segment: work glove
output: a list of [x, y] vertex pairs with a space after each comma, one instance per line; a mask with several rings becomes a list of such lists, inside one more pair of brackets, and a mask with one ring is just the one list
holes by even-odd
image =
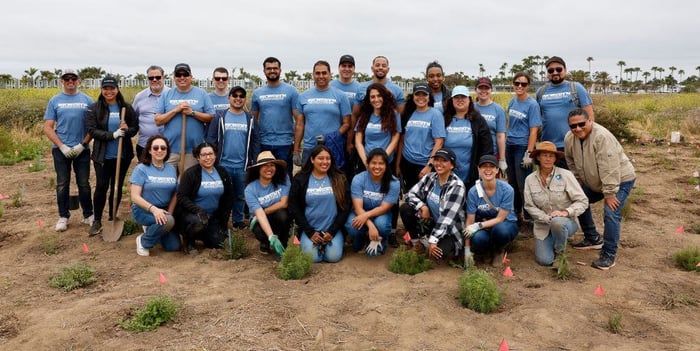
[[204, 227], [207, 227], [208, 225], [208, 215], [204, 212], [199, 212], [197, 215], [200, 222]]
[[498, 166], [501, 172], [505, 173], [508, 168], [508, 167], [507, 163], [505, 159], [500, 159], [499, 162]]
[[530, 168], [532, 165], [533, 160], [532, 159], [530, 156], [530, 151], [526, 151], [524, 155], [522, 160], [521, 165], [524, 168]]
[[366, 249], [366, 254], [368, 257], [377, 256], [383, 251], [383, 247], [380, 241], [371, 240], [369, 244]]
[[300, 167], [302, 166], [302, 156], [301, 152], [298, 152], [293, 154], [293, 164]]
[[282, 255], [285, 251], [285, 249], [279, 239], [278, 236], [273, 234], [273, 235], [269, 237], [269, 241], [270, 245], [278, 255]]
[[249, 229], [252, 232], [257, 224], [258, 224], [258, 220], [256, 216], [255, 216], [250, 220]]
[[59, 148], [66, 158], [73, 158], [72, 148], [71, 148], [65, 144], [62, 144]]
[[72, 157], [73, 158], [77, 157], [84, 151], [85, 147], [83, 146], [84, 145], [80, 143], [76, 145], [71, 149]]
[[120, 128], [113, 132], [113, 139], [118, 139], [119, 137], [123, 137], [125, 135], [125, 131], [124, 130]]
[[481, 229], [480, 223], [475, 223], [468, 225], [465, 229], [464, 233], [465, 237], [470, 238], [474, 235], [474, 233]]

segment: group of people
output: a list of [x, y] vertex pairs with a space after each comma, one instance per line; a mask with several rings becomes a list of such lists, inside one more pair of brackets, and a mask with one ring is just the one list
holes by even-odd
[[[350, 54], [339, 58], [338, 78], [333, 81], [330, 63], [321, 60], [313, 64], [314, 87], [301, 93], [281, 80], [281, 61], [271, 56], [262, 62], [267, 84], [253, 91], [249, 112], [246, 108], [247, 91], [239, 85], [228, 89], [228, 71], [220, 66], [213, 71], [214, 92], [209, 93], [193, 85], [190, 66], [182, 62], [173, 69], [174, 88], [163, 86], [164, 70], [157, 65], [147, 68], [149, 87], [137, 94], [132, 105], [126, 103], [113, 76], [104, 77], [97, 103], [77, 89], [80, 79], [76, 70], [65, 70], [62, 75], [63, 91], [49, 101], [45, 116], [44, 132], [54, 144], [53, 155], [57, 175], [58, 231], [67, 230], [70, 166], [75, 170], [84, 220], [91, 236], [101, 233], [107, 189], [116, 182], [116, 194], [110, 193], [109, 221], [116, 216], [111, 205], [113, 197], [121, 198], [121, 187], [134, 152], [130, 138], [139, 134], [135, 153], [140, 162], [130, 177], [133, 218], [147, 229], [136, 238], [138, 255], [146, 256], [158, 242], [167, 251], [183, 249], [194, 254], [197, 239], [207, 247], [218, 247], [227, 237], [229, 217], [234, 228], [244, 228], [245, 205], [250, 211], [250, 228], [260, 243], [261, 253], [283, 253], [294, 221], [303, 251], [312, 253], [315, 261], [336, 262], [342, 258], [345, 235], [349, 235], [353, 250], [377, 256], [396, 243], [395, 232], [399, 216], [411, 239], [410, 245], [436, 259], [455, 259], [467, 250], [492, 261], [517, 235], [523, 222], [534, 222], [536, 262], [550, 266], [580, 223], [585, 239], [573, 245], [577, 249], [603, 249], [593, 266], [605, 270], [615, 265], [622, 208], [635, 180], [634, 169], [614, 136], [594, 120], [591, 98], [580, 84], [567, 81], [564, 59], [554, 56], [545, 63], [549, 82], [529, 97], [530, 76], [517, 72], [512, 81], [515, 94], [505, 110], [493, 101], [493, 84], [487, 76], [477, 79], [475, 102], [467, 86], [445, 87], [442, 65], [432, 61], [426, 68], [426, 82], [416, 83], [408, 96], [389, 79], [389, 59], [379, 55], [372, 60], [372, 80], [360, 83], [354, 80], [355, 60]], [[601, 238], [593, 221], [589, 204], [604, 199], [605, 230]], [[97, 181], [94, 198], [90, 199], [89, 169], [92, 158]], [[293, 176], [293, 164], [302, 168]], [[123, 159], [117, 171], [115, 159]], [[115, 148], [120, 139], [125, 148]], [[402, 192], [406, 200], [399, 206]]]

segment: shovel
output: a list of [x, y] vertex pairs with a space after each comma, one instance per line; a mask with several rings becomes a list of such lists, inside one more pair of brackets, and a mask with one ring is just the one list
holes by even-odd
[[[119, 240], [122, 234], [124, 226], [124, 221], [118, 218], [118, 208], [119, 204], [118, 200], [117, 191], [122, 191], [118, 188], [122, 154], [123, 141], [124, 137], [119, 137], [118, 143], [115, 175], [113, 193], [114, 193], [113, 200], [113, 218], [112, 225], [104, 227], [103, 236], [103, 240], [107, 242], [115, 242]], [[122, 106], [120, 117], [120, 128], [125, 120], [125, 108]]]
[[181, 137], [180, 154], [178, 172], [179, 170], [178, 178], [180, 178], [184, 172], [185, 168], [185, 155], [186, 147], [185, 149], [186, 139], [186, 117], [184, 113], [182, 113], [182, 120]]

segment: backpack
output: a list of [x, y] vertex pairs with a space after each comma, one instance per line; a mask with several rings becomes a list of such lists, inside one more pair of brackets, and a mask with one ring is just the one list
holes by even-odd
[[[568, 81], [570, 90], [573, 100], [574, 104], [578, 107], [582, 107], [580, 104], [580, 102], [577, 90], [575, 84], [576, 83], [572, 81]], [[536, 99], [537, 103], [541, 105], [541, 100], [545, 90], [552, 85], [550, 84], [552, 83], [546, 83], [545, 85], [539, 88], [536, 92]], [[540, 112], [543, 114], [543, 111]]]

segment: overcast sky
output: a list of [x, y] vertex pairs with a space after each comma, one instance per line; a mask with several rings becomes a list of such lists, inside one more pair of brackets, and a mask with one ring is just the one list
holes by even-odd
[[667, 69], [672, 65], [685, 71], [686, 77], [698, 73], [695, 67], [700, 66], [700, 24], [700, 2], [691, 0], [645, 0], [631, 1], [597, 0], [582, 1], [522, 0], [473, 1], [357, 0], [353, 1], [167, 0], [74, 1], [26, 0], [3, 2], [0, 59], [0, 72], [20, 77], [29, 66], [52, 71], [56, 68], [99, 66], [108, 72], [124, 74], [144, 73], [146, 66], [158, 63], [170, 73], [177, 62], [190, 63], [196, 78], [209, 77], [214, 67], [241, 68], [262, 77], [262, 62], [267, 55], [281, 59], [283, 71], [309, 72], [317, 59], [329, 60], [335, 74], [339, 57], [346, 52], [355, 56], [358, 72], [368, 73], [372, 58], [378, 54], [390, 58], [391, 75], [421, 76], [428, 61], [439, 60], [447, 74], [459, 71], [477, 76], [479, 62], [485, 66], [487, 75], [496, 76], [502, 63], [513, 64], [530, 55], [562, 56], [570, 69], [588, 70], [587, 56], [593, 57], [592, 71], [607, 71], [613, 77], [619, 74], [618, 60], [647, 72], [654, 65]]

